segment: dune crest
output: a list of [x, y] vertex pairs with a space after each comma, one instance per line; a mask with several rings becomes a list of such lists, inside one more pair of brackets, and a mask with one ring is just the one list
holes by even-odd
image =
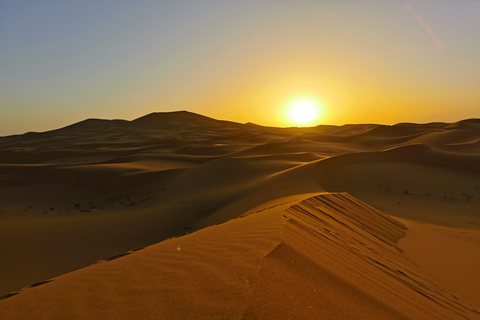
[[405, 227], [399, 222], [345, 193], [323, 194], [308, 198], [284, 210], [260, 212], [178, 238], [173, 238], [141, 250], [114, 257], [103, 262], [65, 275], [33, 287], [0, 301], [0, 316], [7, 318], [13, 315], [18, 319], [25, 319], [41, 306], [43, 311], [39, 319], [58, 319], [65, 317], [117, 318], [135, 314], [142, 319], [156, 318], [165, 319], [194, 317], [200, 319], [239, 318], [243, 319], [314, 318], [320, 314], [325, 319], [349, 318], [390, 319], [480, 319], [480, 313], [470, 306], [463, 304], [451, 293], [423, 275], [419, 269], [407, 259], [397, 245], [399, 239], [405, 235]]
[[[0, 273], [7, 276], [0, 278], [0, 313], [18, 311], [21, 304], [48, 310], [45, 316], [61, 318], [60, 314], [80, 310], [82, 318], [136, 317], [135, 306], [145, 307], [144, 318], [152, 318], [158, 309], [168, 318], [189, 318], [198, 314], [205, 318], [274, 318], [282, 313], [291, 318], [310, 318], [322, 311], [326, 318], [354, 318], [363, 313], [374, 319], [396, 318], [435, 319], [478, 318], [471, 304], [478, 310], [477, 289], [467, 287], [479, 282], [471, 277], [479, 261], [472, 258], [480, 249], [480, 130], [478, 118], [455, 123], [401, 124], [393, 125], [357, 124], [308, 128], [278, 128], [222, 121], [184, 111], [167, 113], [153, 113], [131, 121], [90, 119], [56, 130], [0, 138]], [[462, 269], [444, 262], [446, 257], [469, 265]], [[50, 300], [65, 302], [63, 307], [51, 304]]]

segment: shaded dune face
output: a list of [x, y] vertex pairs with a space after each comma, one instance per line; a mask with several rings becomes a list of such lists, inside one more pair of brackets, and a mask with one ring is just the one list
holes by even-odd
[[[3, 262], [0, 266], [0, 273], [6, 275], [0, 282], [0, 295], [12, 292], [5, 305], [28, 298], [43, 303], [36, 293], [61, 283], [68, 275], [56, 277], [69, 271], [81, 278], [68, 277], [70, 285], [97, 292], [97, 297], [82, 307], [99, 310], [122, 301], [126, 315], [138, 300], [127, 303], [134, 292], [156, 306], [158, 297], [151, 301], [140, 292], [162, 291], [142, 284], [131, 286], [121, 279], [131, 277], [147, 282], [149, 276], [159, 277], [151, 259], [146, 270], [132, 274], [136, 260], [155, 246], [136, 252], [136, 248], [182, 241], [196, 248], [183, 256], [186, 266], [199, 263], [195, 254], [203, 253], [199, 266], [207, 265], [224, 278], [212, 281], [208, 294], [200, 286], [184, 297], [188, 284], [173, 292], [173, 284], [163, 277], [155, 284], [172, 293], [162, 306], [164, 313], [187, 318], [177, 306], [193, 303], [190, 315], [200, 313], [214, 317], [217, 313], [266, 318], [281, 311], [293, 318], [307, 318], [328, 304], [332, 307], [324, 312], [326, 318], [344, 313], [346, 318], [355, 319], [355, 310], [361, 310], [375, 318], [443, 319], [438, 306], [450, 310], [446, 319], [465, 314], [473, 320], [476, 315], [464, 300], [452, 298], [453, 293], [424, 276], [399, 250], [397, 243], [408, 231], [391, 216], [433, 225], [456, 227], [467, 233], [480, 227], [480, 119], [470, 119], [455, 123], [401, 124], [390, 126], [367, 124], [305, 128], [277, 128], [221, 121], [187, 112], [149, 114], [133, 121], [90, 119], [57, 130], [0, 138], [0, 250]], [[176, 250], [158, 259], [172, 262], [169, 276], [181, 269], [189, 283], [202, 283], [199, 274], [190, 275], [176, 258]], [[215, 287], [222, 282], [236, 293], [227, 304], [230, 311], [212, 307], [228, 290]], [[307, 304], [300, 301], [316, 301], [314, 293], [299, 289], [331, 286], [331, 295], [322, 290], [324, 304]], [[118, 278], [104, 284], [89, 271], [97, 268], [118, 274]], [[113, 301], [104, 296], [111, 286], [126, 296]], [[292, 206], [297, 202], [320, 192], [348, 192], [313, 198]], [[241, 248], [235, 260], [229, 252], [236, 242]], [[333, 302], [342, 299], [352, 302], [347, 308]], [[248, 261], [242, 246], [255, 253]], [[246, 276], [237, 278], [235, 262]], [[289, 275], [277, 280], [276, 269]], [[298, 282], [296, 294], [291, 294], [288, 289]], [[73, 294], [67, 305], [76, 309]], [[223, 241], [232, 245], [213, 250]], [[20, 287], [34, 287], [15, 295]], [[151, 317], [152, 309], [146, 308], [145, 318]], [[119, 266], [117, 271], [107, 270], [107, 266]], [[213, 308], [204, 313], [203, 303]], [[262, 233], [267, 241], [260, 246]], [[44, 294], [55, 296], [56, 289]], [[164, 240], [184, 234], [189, 236]], [[100, 260], [106, 262], [86, 267]], [[276, 288], [275, 295], [267, 288]], [[210, 298], [196, 301], [203, 295]], [[394, 294], [389, 285], [400, 293]]]
[[480, 227], [480, 154], [457, 153], [422, 144], [411, 145], [398, 147], [379, 152], [364, 152], [337, 156], [318, 162], [314, 174], [315, 180], [327, 190], [332, 191], [346, 191], [384, 211], [396, 216], [413, 220], [450, 226], [476, 228]]
[[81, 318], [94, 317], [127, 318], [131, 316], [148, 319], [152, 318], [245, 319], [305, 319], [321, 317], [325, 319], [354, 319], [367, 317], [371, 319], [476, 319], [480, 314], [473, 307], [460, 301], [449, 291], [439, 286], [407, 259], [397, 245], [399, 239], [404, 236], [406, 229], [402, 224], [344, 192], [310, 197], [288, 208], [255, 213], [178, 238], [173, 238], [141, 250], [132, 251], [105, 259], [94, 265], [23, 289], [0, 301], [0, 314], [4, 319], [14, 315], [19, 319], [27, 318], [41, 306], [44, 310], [39, 318], [52, 319], [75, 316]]

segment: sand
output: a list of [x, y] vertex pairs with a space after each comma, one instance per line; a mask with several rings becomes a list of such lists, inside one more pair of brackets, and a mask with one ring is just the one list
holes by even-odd
[[455, 228], [422, 223], [406, 220], [401, 220], [408, 229], [407, 237], [401, 239], [399, 245], [404, 251], [407, 257], [421, 267], [424, 272], [432, 276], [441, 284], [451, 289], [462, 298], [462, 301], [469, 301], [476, 306], [480, 305], [480, 296], [478, 288], [480, 287], [480, 254], [478, 254], [478, 250], [480, 243], [480, 230], [476, 229]]
[[323, 126], [311, 128], [275, 128], [221, 121], [188, 112], [154, 113], [133, 121], [91, 119], [49, 132], [0, 137], [0, 296], [0, 318], [5, 319], [348, 319], [480, 319], [480, 261], [480, 119], [471, 119], [453, 123]]

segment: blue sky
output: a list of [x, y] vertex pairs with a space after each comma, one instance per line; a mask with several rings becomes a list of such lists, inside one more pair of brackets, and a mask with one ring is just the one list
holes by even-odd
[[87, 1], [10, 1], [0, 0], [0, 135], [49, 130], [91, 117], [132, 119], [151, 112], [187, 110], [222, 119], [280, 126], [288, 125], [279, 114], [285, 103], [297, 95], [312, 95], [321, 100], [326, 114], [320, 123], [333, 124], [368, 122], [380, 123], [450, 121], [480, 116], [480, 0], [447, 0], [399, 1], [395, 0], [293, 1], [281, 0], [197, 1]]

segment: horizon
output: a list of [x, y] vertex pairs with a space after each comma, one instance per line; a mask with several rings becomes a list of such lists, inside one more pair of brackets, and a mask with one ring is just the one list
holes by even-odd
[[310, 126], [272, 126], [264, 125], [249, 121], [245, 122], [239, 122], [223, 119], [219, 119], [206, 115], [186, 110], [177, 110], [175, 111], [166, 111], [152, 112], [133, 119], [129, 119], [113, 118], [109, 119], [105, 118], [87, 118], [70, 123], [59, 127], [48, 129], [44, 131], [28, 131], [20, 133], [9, 134], [5, 135], [0, 135], [0, 139], [1, 138], [12, 136], [17, 136], [30, 133], [44, 133], [57, 130], [60, 130], [70, 126], [90, 120], [118, 121], [117, 120], [130, 122], [150, 115], [157, 114], [166, 114], [179, 113], [184, 112], [197, 115], [219, 121], [224, 121], [231, 122], [239, 124], [250, 124], [257, 125], [263, 127], [280, 128], [284, 129], [293, 128], [305, 128], [305, 129], [318, 127], [323, 126], [338, 126], [336, 127], [355, 125], [369, 125], [388, 126], [392, 126], [402, 124], [409, 124], [426, 125], [436, 123], [452, 124], [464, 121], [475, 120], [480, 120], [480, 118], [468, 118], [445, 122], [445, 121], [412, 122], [399, 122], [390, 124], [386, 124], [369, 122], [356, 123], [352, 123], [334, 124], [336, 125], [322, 123]]
[[[352, 1], [316, 3], [308, 0], [292, 3], [280, 3], [269, 1], [236, 3], [215, 0], [170, 2], [141, 1], [133, 3], [123, 0], [114, 3], [87, 1], [76, 3], [38, 1], [2, 2], [0, 13], [0, 136], [54, 130], [89, 118], [133, 120], [149, 113], [185, 110], [217, 119], [242, 123], [251, 122], [262, 126], [285, 127], [371, 123], [389, 125], [404, 123], [454, 122], [479, 117], [480, 45], [478, 41], [480, 1]], [[285, 115], [293, 103], [308, 97], [301, 107], [312, 107], [314, 112]]]
[[341, 1], [215, 0], [83, 0], [0, 0], [0, 276], [0, 319], [31, 319], [36, 313], [47, 319], [358, 319], [477, 319], [480, 315], [480, 35], [480, 0], [345, 0]]

